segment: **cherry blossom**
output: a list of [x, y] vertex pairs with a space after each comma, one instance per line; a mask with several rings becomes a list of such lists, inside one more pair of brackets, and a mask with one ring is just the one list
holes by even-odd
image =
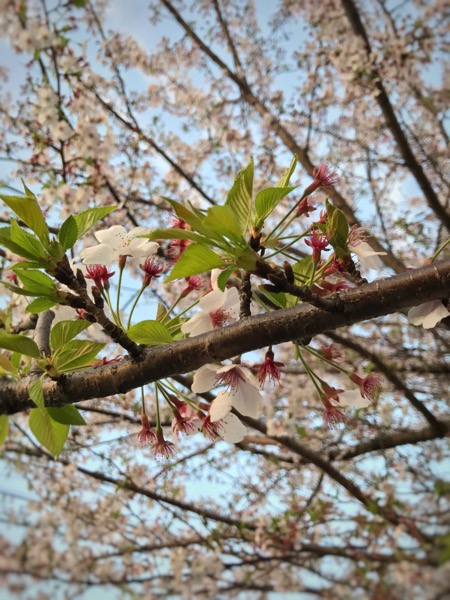
[[196, 372], [191, 388], [193, 392], [198, 393], [206, 392], [219, 385], [226, 385], [228, 389], [221, 391], [211, 405], [209, 412], [212, 422], [217, 421], [223, 418], [234, 408], [243, 415], [257, 418], [262, 410], [263, 399], [258, 390], [258, 382], [249, 369], [239, 365], [229, 365], [223, 366], [215, 364], [206, 364]]
[[414, 325], [418, 326], [422, 325], [424, 329], [430, 329], [434, 327], [443, 319], [450, 316], [450, 313], [440, 300], [435, 300], [433, 301], [427, 302], [409, 309], [407, 316], [409, 322]]
[[84, 264], [93, 264], [100, 263], [105, 265], [109, 265], [118, 260], [120, 256], [128, 256], [134, 258], [139, 258], [149, 256], [156, 253], [159, 246], [158, 243], [137, 236], [148, 234], [149, 229], [145, 227], [136, 227], [127, 233], [126, 229], [120, 225], [114, 225], [108, 229], [98, 231], [94, 234], [99, 243], [97, 246], [85, 248], [81, 253], [82, 260]]
[[202, 311], [198, 313], [181, 326], [181, 331], [186, 334], [193, 336], [201, 334], [234, 322], [238, 319], [239, 313], [239, 294], [237, 288], [228, 288], [223, 292], [218, 289], [212, 291], [201, 298], [199, 304]]
[[110, 286], [109, 279], [116, 273], [108, 270], [107, 266], [99, 264], [93, 264], [87, 267], [85, 277], [87, 279], [92, 279], [99, 290], [105, 289], [108, 290]]
[[273, 383], [280, 383], [280, 367], [284, 367], [284, 363], [275, 361], [274, 358], [274, 354], [272, 350], [266, 351], [264, 362], [259, 364], [255, 364], [254, 367], [258, 369], [258, 379], [262, 388], [264, 388], [265, 382], [267, 378]]

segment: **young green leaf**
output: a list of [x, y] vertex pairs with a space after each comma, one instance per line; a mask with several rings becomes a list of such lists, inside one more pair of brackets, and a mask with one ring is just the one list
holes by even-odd
[[104, 348], [105, 344], [86, 340], [72, 340], [64, 345], [54, 356], [54, 366], [59, 373], [71, 371], [88, 366], [89, 366], [98, 353]]
[[[297, 155], [295, 154], [292, 160], [290, 165], [284, 172], [278, 181], [276, 185], [276, 187], [284, 188], [285, 187], [289, 185], [290, 179], [296, 167], [298, 159]], [[299, 186], [294, 186], [297, 187]]]
[[51, 418], [58, 423], [69, 425], [79, 425], [77, 426], [87, 425], [84, 419], [75, 406], [69, 404], [63, 407], [50, 407], [46, 409]]
[[42, 259], [47, 257], [47, 253], [43, 245], [37, 237], [20, 227], [15, 219], [11, 218], [11, 241], [19, 246], [35, 259]]
[[199, 243], [206, 244], [211, 242], [204, 236], [194, 232], [190, 230], [181, 229], [177, 228], [170, 228], [168, 229], [158, 229], [154, 230], [150, 233], [139, 237], [151, 239], [185, 239]]
[[15, 334], [2, 333], [0, 336], [0, 348], [6, 349], [27, 356], [34, 358], [39, 358], [40, 356], [39, 350], [35, 342], [31, 339], [21, 335]]
[[221, 291], [224, 291], [229, 278], [236, 269], [236, 265], [232, 265], [232, 266], [225, 269], [221, 271], [217, 279], [217, 283], [218, 287]]
[[37, 314], [45, 310], [50, 309], [58, 303], [54, 299], [47, 297], [43, 296], [36, 298], [27, 305], [26, 311], [33, 314]]
[[30, 295], [37, 296], [49, 296], [55, 294], [57, 290], [57, 287], [55, 281], [43, 272], [36, 270], [22, 270], [17, 273], [17, 276], [24, 286], [26, 292], [30, 292]]
[[[0, 229], [0, 245], [5, 247], [15, 254], [24, 258], [34, 261], [36, 259], [35, 255], [19, 244], [15, 242], [11, 239], [11, 227], [4, 227]], [[37, 265], [40, 266], [40, 264]]]
[[326, 203], [328, 219], [325, 225], [327, 232], [331, 232], [332, 235], [329, 241], [338, 257], [345, 255], [348, 251], [347, 244], [349, 229], [348, 223], [343, 211], [336, 207], [327, 200]]
[[167, 282], [201, 273], [223, 265], [223, 260], [214, 252], [204, 245], [197, 244], [193, 244], [187, 247], [176, 263], [170, 275], [166, 280]]
[[68, 435], [69, 429], [69, 425], [59, 423], [53, 420], [48, 413], [37, 408], [31, 409], [29, 417], [29, 426], [36, 439], [57, 459], [62, 450]]
[[265, 220], [284, 197], [288, 195], [291, 191], [297, 188], [299, 186], [292, 186], [290, 187], [276, 187], [263, 189], [258, 193], [255, 199], [255, 227], [261, 228]]
[[62, 225], [58, 233], [58, 237], [59, 241], [64, 249], [65, 250], [72, 248], [79, 236], [78, 233], [78, 228], [76, 220], [73, 215], [69, 215]]
[[172, 337], [166, 326], [159, 322], [154, 320], [146, 320], [133, 325], [127, 332], [127, 334], [131, 340], [139, 344], [150, 345], [161, 345], [169, 343], [173, 341]]
[[49, 231], [43, 214], [33, 193], [24, 185], [26, 197], [0, 195], [0, 199], [7, 204], [16, 215], [37, 235], [41, 242], [45, 245], [49, 239]]
[[50, 333], [50, 345], [54, 353], [74, 338], [80, 333], [87, 329], [91, 324], [90, 322], [83, 320], [77, 320], [73, 321], [61, 321], [55, 324]]
[[226, 205], [222, 206], [214, 206], [209, 208], [205, 217], [202, 222], [202, 226], [205, 226], [210, 229], [219, 236], [227, 238], [236, 244], [241, 245], [245, 245], [246, 243], [240, 229], [240, 226], [235, 214], [230, 206]]
[[30, 398], [36, 405], [40, 409], [45, 412], [46, 408], [45, 407], [45, 403], [43, 391], [42, 379], [38, 379], [29, 386], [28, 391]]
[[249, 221], [252, 207], [253, 180], [254, 172], [254, 168], [253, 159], [251, 159], [247, 167], [240, 172], [236, 177], [233, 185], [227, 197], [225, 205], [229, 207], [233, 211], [239, 227], [239, 231], [241, 235], [245, 235]]
[[90, 209], [74, 215], [74, 217], [78, 229], [77, 236], [78, 239], [82, 237], [95, 223], [103, 218], [117, 208], [116, 206], [105, 206], [103, 207], [98, 207]]

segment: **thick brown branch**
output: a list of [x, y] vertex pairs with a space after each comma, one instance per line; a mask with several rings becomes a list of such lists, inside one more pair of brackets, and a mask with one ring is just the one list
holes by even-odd
[[[137, 359], [124, 358], [121, 362], [90, 369], [64, 376], [57, 381], [45, 381], [44, 386], [45, 399], [48, 406], [60, 406], [81, 400], [123, 393], [163, 378], [192, 371], [207, 363], [221, 361], [260, 348], [298, 339], [310, 338], [321, 333], [344, 326], [392, 313], [410, 306], [446, 297], [450, 294], [450, 258], [422, 268], [341, 292], [340, 296], [344, 309], [336, 313], [305, 305], [247, 318], [234, 325], [185, 340], [154, 348], [145, 348]], [[0, 388], [0, 414], [19, 412], [32, 406], [28, 396], [29, 379], [25, 378], [17, 382], [5, 381]]]

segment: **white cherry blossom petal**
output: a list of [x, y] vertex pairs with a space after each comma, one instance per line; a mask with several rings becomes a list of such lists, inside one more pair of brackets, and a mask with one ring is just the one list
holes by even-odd
[[349, 406], [355, 408], [364, 408], [370, 406], [371, 402], [368, 398], [363, 397], [359, 389], [353, 389], [355, 390], [344, 391], [339, 394], [339, 404], [343, 406]]
[[98, 264], [109, 265], [113, 263], [116, 257], [116, 253], [111, 247], [103, 243], [93, 247], [86, 248], [82, 250], [80, 255], [84, 264]]
[[221, 420], [220, 424], [221, 426], [220, 435], [224, 441], [231, 443], [237, 443], [243, 440], [243, 439], [247, 433], [247, 427], [240, 421], [236, 415], [230, 413]]
[[386, 255], [386, 252], [378, 252], [374, 251], [372, 247], [366, 242], [361, 242], [354, 246], [348, 245], [349, 250], [357, 256], [361, 265], [362, 266], [369, 269], [380, 269], [383, 265], [382, 261], [377, 257], [380, 255]]
[[234, 393], [232, 393], [232, 404], [235, 409], [244, 416], [248, 416], [253, 418], [257, 418], [260, 416], [263, 406], [263, 398], [257, 389], [252, 385], [246, 382], [241, 382]]
[[194, 375], [192, 384], [191, 389], [194, 393], [203, 393], [208, 391], [217, 386], [217, 373], [220, 369], [220, 365], [214, 364], [206, 364], [196, 371]]
[[208, 313], [201, 312], [195, 315], [181, 326], [181, 330], [182, 332], [191, 336], [196, 336], [211, 331], [212, 327], [211, 320]]
[[209, 410], [209, 414], [211, 422], [219, 421], [225, 417], [231, 411], [233, 404], [233, 397], [229, 392], [225, 391], [221, 391], [214, 400], [211, 405]]
[[408, 312], [407, 318], [410, 323], [417, 326], [422, 325], [426, 330], [434, 327], [443, 319], [450, 316], [450, 313], [439, 299], [433, 301], [427, 302], [412, 308]]

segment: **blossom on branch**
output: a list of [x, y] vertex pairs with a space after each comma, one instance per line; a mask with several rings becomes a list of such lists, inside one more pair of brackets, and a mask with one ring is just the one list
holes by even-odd
[[145, 227], [139, 227], [133, 228], [128, 234], [124, 227], [120, 225], [116, 225], [104, 230], [98, 231], [94, 234], [99, 243], [97, 246], [85, 248], [81, 253], [82, 262], [85, 264], [93, 264], [100, 263], [104, 265], [110, 265], [122, 256], [128, 256], [134, 258], [141, 258], [155, 254], [160, 244], [144, 238], [137, 237], [149, 233], [149, 229]]
[[191, 388], [194, 393], [203, 393], [219, 385], [226, 385], [227, 389], [220, 392], [212, 403], [209, 412], [212, 422], [222, 420], [234, 408], [243, 415], [257, 418], [260, 414], [263, 404], [263, 399], [258, 390], [258, 382], [249, 369], [239, 365], [229, 365], [223, 366], [216, 364], [206, 364], [196, 372]]
[[199, 335], [228, 324], [238, 320], [240, 303], [238, 290], [235, 288], [228, 288], [223, 292], [219, 289], [214, 290], [201, 298], [199, 302], [202, 311], [184, 323], [181, 327], [181, 331], [192, 336]]

